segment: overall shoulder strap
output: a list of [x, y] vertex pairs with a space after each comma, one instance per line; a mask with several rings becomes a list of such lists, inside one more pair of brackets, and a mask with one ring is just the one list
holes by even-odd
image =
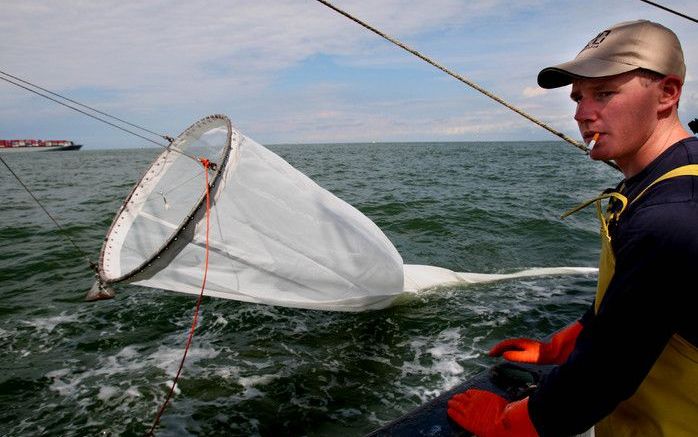
[[652, 187], [658, 183], [665, 180], [681, 176], [698, 176], [698, 164], [689, 164], [674, 169], [669, 171], [658, 178], [650, 184], [635, 197], [630, 203], [634, 203]]
[[561, 217], [563, 219], [570, 215], [575, 213], [585, 208], [593, 203], [609, 198], [614, 198], [620, 201], [622, 205], [620, 209], [612, 214], [613, 218], [617, 218], [629, 205], [637, 201], [642, 196], [652, 187], [658, 183], [668, 179], [683, 176], [698, 176], [698, 164], [688, 164], [669, 171], [658, 178], [651, 183], [636, 196], [633, 200], [629, 202], [626, 196], [616, 191], [606, 192], [596, 197], [586, 201], [579, 205], [565, 212]]
[[618, 192], [614, 191], [610, 192], [604, 193], [596, 197], [586, 201], [579, 205], [567, 211], [561, 215], [561, 220], [585, 208], [593, 203], [598, 202], [604, 199], [614, 198], [620, 201], [622, 205], [621, 209], [617, 212], [613, 214], [618, 215], [626, 208], [628, 204], [628, 200], [625, 196]]

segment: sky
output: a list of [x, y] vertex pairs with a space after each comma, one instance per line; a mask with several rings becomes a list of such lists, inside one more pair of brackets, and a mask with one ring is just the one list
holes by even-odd
[[[213, 113], [226, 114], [241, 132], [263, 144], [300, 143], [446, 141], [525, 141], [558, 140], [555, 136], [314, 0], [189, 0], [185, 1], [75, 0], [1, 0], [0, 70], [151, 130], [174, 137], [200, 118]], [[683, 44], [688, 73], [678, 114], [685, 123], [698, 116], [698, 24], [635, 0], [429, 0], [333, 0], [335, 4], [573, 138], [579, 139], [568, 87], [545, 91], [536, 85], [536, 74], [544, 67], [571, 60], [591, 38], [614, 23], [643, 18], [658, 22], [674, 30]], [[88, 149], [146, 147], [151, 144], [0, 80], [0, 138], [72, 139]], [[660, 4], [698, 18], [698, 0], [657, 0]]]

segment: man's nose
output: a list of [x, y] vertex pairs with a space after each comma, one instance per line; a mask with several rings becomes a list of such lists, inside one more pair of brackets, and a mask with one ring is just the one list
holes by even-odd
[[596, 117], [596, 110], [593, 103], [586, 99], [582, 99], [578, 101], [574, 117], [575, 120], [579, 123], [587, 121], [593, 121]]

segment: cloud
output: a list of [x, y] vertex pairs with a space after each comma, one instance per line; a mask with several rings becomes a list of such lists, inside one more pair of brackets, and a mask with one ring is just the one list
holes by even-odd
[[537, 87], [532, 87], [528, 86], [530, 87], [525, 87], [522, 92], [523, 96], [528, 98], [531, 97], [535, 97], [546, 94], [547, 90], [543, 88]]
[[[10, 71], [17, 71], [55, 88], [102, 87], [146, 91], [158, 84], [173, 87], [177, 84], [211, 80], [234, 86], [263, 85], [272, 75], [317, 53], [339, 56], [357, 55], [381, 42], [376, 37], [318, 3], [278, 0], [273, 3], [250, 1], [123, 2], [119, 1], [90, 2], [66, 0], [59, 5], [50, 1], [37, 1], [27, 5], [17, 3], [3, 11], [3, 66]], [[427, 5], [420, 1], [393, 1], [382, 2], [353, 2], [348, 6], [400, 34], [409, 35], [457, 22], [456, 17], [493, 10], [500, 2], [489, 1], [471, 6], [455, 0], [441, 0]]]
[[[396, 139], [464, 139], [498, 134], [488, 112], [501, 110], [495, 103], [317, 2], [292, 0], [256, 1], [131, 1], [37, 0], [3, 3], [3, 37], [0, 41], [0, 69], [11, 73], [157, 131], [177, 133], [200, 116], [216, 112], [228, 113], [246, 133], [264, 142], [385, 140]], [[538, 69], [573, 57], [579, 48], [601, 26], [636, 17], [638, 11], [677, 30], [686, 48], [689, 72], [698, 71], [698, 59], [691, 58], [688, 42], [698, 40], [696, 26], [649, 7], [632, 8], [593, 0], [580, 5], [550, 0], [505, 1], [417, 0], [336, 0], [336, 4], [518, 106], [528, 108], [544, 119], [569, 112], [568, 97], [559, 91], [545, 93], [534, 85]], [[82, 130], [93, 121], [75, 122], [81, 117], [1, 83], [0, 130], [3, 136], [50, 136], [59, 131], [73, 136], [104, 135], [106, 146], [124, 143], [123, 134], [105, 129]], [[546, 133], [527, 128], [523, 122], [506, 131], [506, 135], [547, 137]], [[693, 109], [698, 81], [690, 80], [685, 88], [684, 109]], [[690, 13], [694, 0], [677, 0], [676, 8]], [[471, 114], [467, 120], [459, 119], [465, 110]], [[516, 114], [506, 114], [506, 119], [519, 120]]]

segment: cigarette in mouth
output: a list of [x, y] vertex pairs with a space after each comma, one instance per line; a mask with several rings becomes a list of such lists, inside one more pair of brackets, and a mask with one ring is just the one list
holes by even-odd
[[589, 142], [588, 147], [589, 151], [591, 151], [595, 145], [599, 137], [599, 133], [597, 132], [596, 132], [593, 137], [591, 141]]

